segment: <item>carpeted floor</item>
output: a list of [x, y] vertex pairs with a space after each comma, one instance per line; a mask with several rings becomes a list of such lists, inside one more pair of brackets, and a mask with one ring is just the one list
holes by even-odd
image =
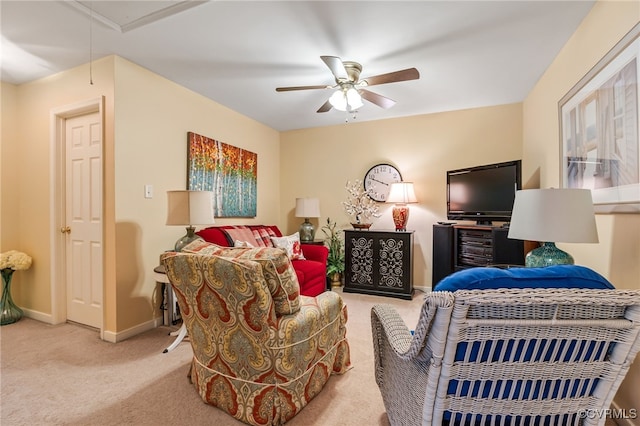
[[[27, 318], [17, 323], [0, 328], [0, 425], [205, 425], [243, 425], [218, 409], [204, 404], [186, 377], [192, 355], [190, 345], [186, 340], [171, 352], [163, 355], [162, 350], [173, 341], [168, 328], [161, 327], [116, 344], [102, 342], [95, 331], [72, 324], [52, 326]], [[297, 416], [286, 424], [293, 426], [312, 425], [389, 425], [373, 373], [373, 354], [370, 325], [370, 308], [377, 303], [394, 304], [411, 329], [416, 325], [424, 293], [418, 292], [412, 301], [347, 293], [342, 294], [349, 311], [347, 329], [353, 368], [343, 376], [332, 376], [323, 391]]]

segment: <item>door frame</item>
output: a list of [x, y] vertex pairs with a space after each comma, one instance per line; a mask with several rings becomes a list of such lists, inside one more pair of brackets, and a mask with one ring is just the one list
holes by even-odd
[[[67, 119], [91, 113], [98, 113], [101, 126], [102, 161], [102, 178], [103, 198], [104, 200], [104, 157], [105, 153], [104, 144], [105, 137], [104, 124], [104, 97], [103, 96], [55, 108], [50, 111], [50, 157], [51, 161], [50, 196], [50, 206], [52, 206], [50, 214], [51, 267], [50, 271], [51, 293], [51, 319], [53, 324], [65, 323], [67, 319], [66, 260], [66, 240], [60, 230], [65, 224], [65, 208], [66, 190], [65, 186], [66, 158], [66, 137], [65, 124]], [[102, 319], [100, 327], [100, 338], [104, 339], [104, 302], [102, 308]], [[104, 203], [103, 201], [102, 228], [102, 239], [104, 242]], [[103, 283], [103, 301], [105, 295]], [[103, 266], [105, 261], [103, 249]]]

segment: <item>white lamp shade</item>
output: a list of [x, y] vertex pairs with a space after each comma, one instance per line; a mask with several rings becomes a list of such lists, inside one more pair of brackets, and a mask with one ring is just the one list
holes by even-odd
[[398, 182], [391, 184], [389, 194], [387, 198], [386, 202], [391, 203], [401, 203], [399, 204], [414, 203], [418, 201], [415, 195], [413, 183], [411, 182]]
[[320, 217], [319, 199], [315, 198], [296, 198], [296, 208], [295, 215], [296, 217], [311, 218], [316, 218]]
[[591, 193], [589, 189], [532, 189], [516, 191], [508, 237], [515, 239], [544, 242], [587, 243], [598, 243], [598, 236]]
[[166, 225], [209, 225], [214, 223], [213, 197], [214, 193], [211, 191], [198, 191], [179, 190], [175, 191], [167, 191], [167, 199], [168, 201]]

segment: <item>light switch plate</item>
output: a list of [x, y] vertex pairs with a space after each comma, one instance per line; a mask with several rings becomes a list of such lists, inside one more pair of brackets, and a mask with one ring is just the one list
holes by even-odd
[[144, 197], [148, 199], [154, 198], [153, 197], [153, 185], [147, 184], [144, 187]]

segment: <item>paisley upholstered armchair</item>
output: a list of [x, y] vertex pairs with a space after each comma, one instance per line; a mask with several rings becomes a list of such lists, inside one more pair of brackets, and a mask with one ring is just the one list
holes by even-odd
[[252, 425], [280, 425], [292, 418], [315, 396], [320, 392], [332, 373], [342, 374], [349, 368], [350, 360], [345, 324], [347, 319], [346, 307], [336, 292], [325, 292], [316, 297], [300, 296], [295, 273], [284, 251], [275, 248], [241, 249], [226, 254], [235, 258], [210, 255], [217, 249], [213, 246], [198, 253], [167, 253], [162, 257], [168, 277], [175, 291], [182, 316], [188, 331], [194, 354], [189, 377], [204, 401], [225, 411], [236, 419]]

